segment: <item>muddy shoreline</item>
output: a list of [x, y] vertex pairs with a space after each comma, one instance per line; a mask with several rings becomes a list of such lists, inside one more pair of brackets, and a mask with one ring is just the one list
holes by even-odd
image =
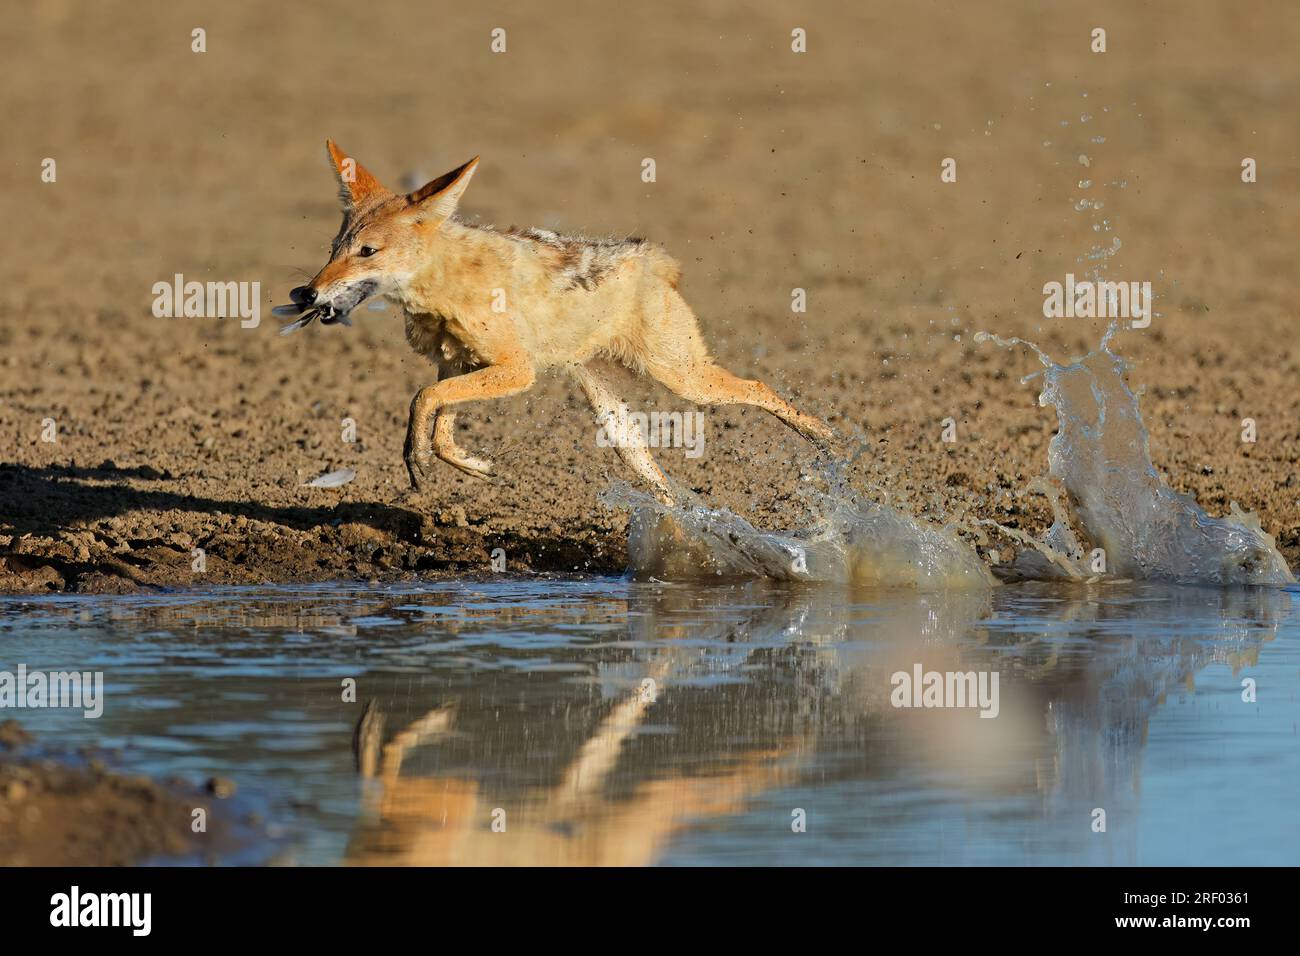
[[[104, 521], [68, 528], [0, 534], [0, 594], [87, 593], [130, 593], [141, 588], [308, 582], [339, 580], [393, 582], [445, 577], [492, 570], [608, 574], [621, 572], [625, 565], [625, 541], [596, 540], [595, 533], [583, 539], [482, 532], [462, 523], [442, 525], [405, 507], [358, 503], [298, 509], [280, 520], [268, 519], [269, 509], [250, 508], [239, 514], [209, 513], [201, 512], [187, 520], [163, 517], [154, 524], [146, 514], [125, 528], [120, 521]], [[78, 469], [68, 467], [50, 480], [60, 491], [76, 494]], [[16, 469], [0, 464], [0, 495], [12, 494]], [[88, 473], [109, 476], [114, 469], [102, 465]]]
[[[214, 862], [235, 851], [249, 838], [219, 805], [233, 786], [227, 781], [212, 781], [205, 787], [195, 787], [181, 781], [157, 782], [143, 776], [130, 776], [114, 771], [99, 755], [47, 752], [14, 720], [0, 721], [0, 866], [128, 866], [153, 861], [172, 860]], [[202, 825], [195, 824], [195, 811], [203, 810]]]

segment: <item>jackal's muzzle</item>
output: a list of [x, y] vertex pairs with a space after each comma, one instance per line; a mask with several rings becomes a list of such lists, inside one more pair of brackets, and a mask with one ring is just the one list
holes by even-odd
[[350, 326], [349, 313], [361, 302], [373, 294], [379, 285], [371, 279], [347, 287], [328, 301], [320, 302], [318, 291], [308, 286], [297, 287], [289, 292], [293, 304], [274, 307], [272, 313], [278, 315], [298, 315], [297, 320], [281, 328], [281, 334], [286, 335], [311, 323], [317, 317], [323, 325], [339, 323]]

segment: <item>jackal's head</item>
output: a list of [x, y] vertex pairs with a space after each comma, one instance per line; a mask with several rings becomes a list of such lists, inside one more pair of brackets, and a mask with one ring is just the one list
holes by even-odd
[[362, 301], [374, 295], [401, 296], [409, 280], [428, 262], [429, 248], [443, 222], [452, 215], [478, 164], [477, 157], [409, 194], [396, 194], [383, 187], [369, 171], [342, 151], [333, 141], [327, 141], [327, 153], [336, 175], [344, 213], [342, 225], [332, 244], [330, 259], [309, 283], [289, 292], [293, 305], [276, 307], [275, 314], [300, 316], [281, 332], [289, 332], [320, 316], [322, 323], [347, 322], [347, 315]]

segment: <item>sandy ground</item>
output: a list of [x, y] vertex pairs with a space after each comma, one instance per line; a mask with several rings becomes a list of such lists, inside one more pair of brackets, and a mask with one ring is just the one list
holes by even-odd
[[[355, 329], [314, 327], [282, 339], [268, 309], [322, 265], [339, 216], [322, 142], [331, 135], [392, 186], [411, 171], [432, 177], [478, 153], [484, 160], [461, 208], [480, 221], [655, 238], [684, 263], [684, 290], [723, 365], [760, 378], [862, 442], [857, 485], [942, 522], [983, 516], [1035, 531], [1049, 519], [1043, 499], [1020, 493], [1044, 467], [1055, 419], [1018, 380], [1036, 366], [1031, 356], [973, 344], [976, 330], [1025, 335], [1062, 357], [1095, 347], [1104, 322], [1042, 318], [1042, 284], [1087, 271], [1089, 249], [1122, 240], [1107, 275], [1152, 282], [1160, 315], [1119, 342], [1135, 366], [1156, 465], [1215, 514], [1234, 500], [1258, 512], [1294, 566], [1300, 558], [1300, 421], [1294, 306], [1300, 26], [1288, 4], [1194, 2], [820, 4], [807, 12], [779, 3], [574, 4], [321, 4], [75, 3], [24, 4], [0, 21], [6, 250], [0, 261], [0, 591], [126, 590], [145, 585], [388, 577], [487, 570], [491, 549], [504, 548], [508, 569], [620, 570], [626, 517], [597, 498], [623, 471], [570, 382], [548, 375], [528, 394], [465, 410], [458, 441], [495, 459], [501, 476], [489, 485], [444, 468], [433, 492], [410, 493], [400, 453], [408, 403], [431, 369], [407, 348], [396, 316], [358, 310]], [[686, 484], [764, 526], [792, 528], [808, 519], [797, 490], [812, 450], [756, 409], [706, 409], [706, 453], [659, 452], [661, 463]], [[263, 322], [252, 330], [231, 319], [154, 318], [152, 285], [180, 273], [190, 281], [260, 281]], [[623, 378], [634, 409], [688, 410], [663, 388]], [[302, 488], [315, 475], [349, 466], [359, 477], [339, 491]], [[1108, 30], [1108, 53], [1089, 52], [1090, 30]], [[1242, 157], [1257, 159], [1258, 183], [1240, 181]], [[957, 159], [957, 183], [939, 181], [944, 157]], [[791, 313], [791, 289], [807, 290], [807, 313]], [[807, 54], [790, 51], [793, 28], [807, 29]], [[494, 27], [506, 28], [507, 52], [489, 50]], [[191, 52], [192, 28], [205, 28], [207, 53]], [[57, 182], [41, 182], [43, 158], [57, 160]], [[1240, 441], [1244, 417], [1256, 420], [1257, 443]], [[640, 181], [643, 158], [656, 160], [657, 182]], [[342, 441], [342, 419], [356, 421], [357, 442]], [[192, 571], [192, 548], [206, 552], [206, 571]], [[939, 441], [949, 416], [958, 440]]]

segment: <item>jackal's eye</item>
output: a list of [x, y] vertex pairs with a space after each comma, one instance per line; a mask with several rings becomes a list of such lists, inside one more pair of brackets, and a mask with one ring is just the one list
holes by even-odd
[[378, 250], [369, 246], [363, 246], [359, 251], [359, 255], [362, 257], [369, 257], [374, 255]]

